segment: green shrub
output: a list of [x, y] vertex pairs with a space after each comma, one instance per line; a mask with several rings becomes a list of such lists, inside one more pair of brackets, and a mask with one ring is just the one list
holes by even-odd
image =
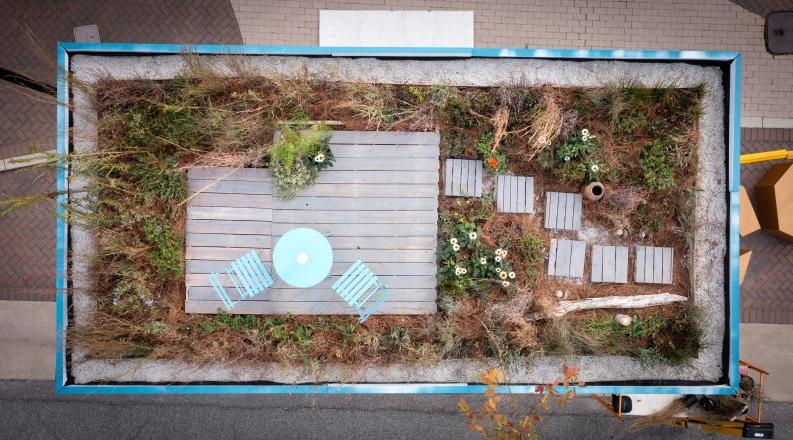
[[561, 164], [562, 163], [576, 162], [578, 159], [583, 158], [587, 155], [593, 146], [594, 142], [590, 137], [578, 132], [564, 142], [555, 146], [556, 156], [556, 161]]
[[313, 184], [318, 176], [319, 171], [332, 166], [334, 158], [328, 143], [329, 132], [325, 126], [319, 125], [314, 125], [310, 129], [299, 131], [285, 126], [279, 139], [270, 150], [270, 164], [273, 174], [273, 184], [276, 195], [283, 200], [288, 200], [294, 198], [299, 190]]
[[465, 99], [455, 91], [451, 91], [439, 113], [439, 117], [446, 122], [449, 126], [461, 128], [472, 128], [478, 125], [477, 117], [470, 113], [471, 108], [471, 104]]
[[543, 261], [545, 256], [545, 246], [544, 242], [541, 238], [529, 233], [524, 233], [519, 244], [519, 248], [528, 263], [537, 263]]
[[167, 219], [163, 219], [155, 217], [148, 217], [144, 223], [144, 232], [146, 240], [150, 246], [150, 250], [148, 254], [150, 262], [157, 270], [159, 278], [163, 280], [170, 280], [181, 276], [183, 272], [183, 268], [182, 239], [174, 233]]
[[600, 145], [595, 138], [586, 128], [570, 136], [565, 142], [555, 145], [555, 152], [553, 160], [549, 165], [547, 156], [537, 158], [544, 167], [552, 166], [562, 180], [575, 182], [582, 181], [597, 181], [607, 172], [606, 163], [600, 159], [599, 149]]
[[479, 290], [481, 282], [499, 283], [506, 289], [517, 278], [509, 262], [510, 254], [505, 244], [495, 249], [490, 249], [481, 239], [482, 232], [478, 224], [488, 219], [489, 215], [482, 211], [492, 213], [492, 201], [485, 200], [480, 202], [459, 202], [454, 208], [441, 213], [441, 236], [438, 255], [441, 262], [439, 270], [441, 291], [448, 296], [459, 297], [473, 290]]
[[172, 156], [161, 160], [151, 153], [138, 158], [136, 163], [130, 168], [130, 172], [137, 180], [138, 188], [143, 191], [145, 203], [149, 206], [158, 201], [168, 202], [185, 198], [187, 191], [187, 186], [185, 174], [177, 169], [177, 162]]
[[313, 345], [312, 337], [314, 333], [313, 327], [309, 326], [298, 326], [294, 333], [294, 338], [297, 345], [303, 348], [307, 348]]
[[490, 174], [504, 174], [506, 163], [506, 156], [498, 150], [493, 151], [492, 146], [494, 141], [492, 132], [484, 132], [478, 139], [476, 144], [477, 150], [483, 156], [484, 168]]
[[668, 148], [664, 143], [659, 140], [653, 140], [645, 145], [640, 154], [640, 164], [644, 174], [644, 182], [647, 187], [653, 190], [663, 190], [671, 188], [675, 185], [673, 169], [671, 163], [671, 156]]

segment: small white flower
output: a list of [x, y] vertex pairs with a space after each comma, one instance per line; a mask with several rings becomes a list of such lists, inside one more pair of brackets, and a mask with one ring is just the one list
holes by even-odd
[[498, 267], [494, 270], [498, 273], [501, 273], [502, 271], [503, 270], [499, 267]]
[[503, 287], [508, 287], [510, 284], [510, 282], [508, 281], [502, 281], [501, 283]]
[[457, 276], [461, 275], [465, 273], [464, 271], [465, 269], [459, 266], [456, 266], [455, 269], [455, 273]]
[[582, 140], [584, 141], [588, 141], [591, 137], [592, 136], [582, 136]]
[[506, 271], [501, 271], [500, 273], [499, 271], [499, 276], [502, 280], [506, 280], [508, 277], [508, 275]]
[[469, 235], [469, 239], [472, 240], [476, 240], [478, 236], [476, 232], [470, 232]]
[[514, 279], [516, 276], [515, 272], [509, 272], [508, 275], [510, 279]]
[[564, 159], [565, 162], [569, 162], [570, 161], [570, 157], [569, 156], [565, 156]]
[[324, 154], [320, 153], [316, 155], [314, 159], [315, 162], [320, 163], [324, 162], [325, 158]]
[[461, 272], [462, 274], [466, 274], [467, 273], [467, 269], [465, 268], [461, 268]]
[[502, 250], [501, 254], [502, 258], [506, 258], [507, 256], [507, 252], [506, 250]]
[[583, 137], [588, 137], [590, 133], [588, 129], [583, 129], [582, 128], [581, 133]]
[[448, 241], [453, 245], [458, 244], [458, 239], [456, 238], [452, 238]]
[[479, 260], [480, 264], [485, 265], [487, 264], [487, 260], [486, 257], [481, 257]]
[[591, 171], [594, 172], [598, 172], [599, 170], [599, 166], [597, 164], [593, 164], [592, 166], [591, 164]]
[[503, 258], [501, 255], [497, 255], [495, 258], [496, 263], [497, 262], [501, 262]]
[[498, 248], [499, 249], [496, 249], [495, 253], [496, 255], [500, 255], [505, 251], [501, 248]]
[[460, 250], [460, 245], [455, 243], [455, 244], [452, 245], [453, 250], [456, 252]]

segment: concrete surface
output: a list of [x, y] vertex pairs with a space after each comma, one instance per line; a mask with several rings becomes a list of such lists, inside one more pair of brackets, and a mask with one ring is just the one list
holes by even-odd
[[793, 325], [767, 324], [742, 324], [740, 334], [740, 348], [741, 358], [769, 372], [765, 388], [765, 394], [770, 400], [785, 401], [793, 401], [793, 377], [791, 373], [793, 369]]
[[40, 301], [0, 301], [0, 379], [37, 379], [48, 380], [54, 378], [55, 342], [54, 334], [55, 318], [55, 303]]
[[[52, 382], [0, 381], [0, 439], [190, 439], [365, 439], [480, 439], [480, 435], [470, 432], [456, 408], [458, 399], [463, 396], [475, 407], [481, 404], [481, 396], [431, 395], [359, 395], [343, 396], [321, 395], [147, 396], [54, 396]], [[668, 427], [656, 427], [637, 433], [626, 430], [631, 417], [625, 422], [619, 421], [587, 397], [577, 396], [569, 407], [551, 410], [545, 417], [539, 431], [542, 439], [636, 439], [649, 440], [686, 439], [728, 439], [733, 438]], [[793, 439], [793, 403], [774, 403], [767, 405], [764, 420], [776, 423], [776, 439]], [[521, 400], [518, 407], [527, 408], [528, 402]], [[501, 406], [509, 409], [508, 399]]]

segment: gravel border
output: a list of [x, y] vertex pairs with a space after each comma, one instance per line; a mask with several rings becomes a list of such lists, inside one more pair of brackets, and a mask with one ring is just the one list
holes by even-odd
[[[570, 363], [582, 369], [581, 379], [587, 381], [678, 380], [716, 382], [722, 375], [722, 356], [725, 325], [724, 261], [727, 247], [726, 159], [724, 94], [721, 69], [678, 62], [656, 63], [612, 61], [568, 61], [521, 59], [405, 60], [385, 60], [369, 58], [328, 58], [244, 56], [238, 65], [249, 71], [290, 73], [304, 68], [324, 79], [417, 84], [450, 84], [460, 86], [495, 86], [505, 84], [572, 86], [592, 87], [628, 83], [649, 86], [706, 87], [700, 124], [698, 186], [695, 210], [694, 243], [690, 250], [692, 298], [702, 311], [704, 346], [699, 356], [688, 365], [677, 367], [666, 366], [645, 368], [632, 358], [582, 356], [533, 358], [507, 369], [509, 383], [548, 383], [558, 378], [564, 363]], [[210, 381], [221, 382], [264, 381], [282, 383], [351, 382], [366, 383], [394, 383], [407, 382], [450, 383], [477, 382], [480, 371], [497, 364], [496, 360], [472, 361], [451, 360], [428, 366], [411, 364], [360, 368], [341, 365], [325, 365], [320, 371], [269, 362], [245, 365], [194, 365], [180, 361], [120, 360], [85, 360], [78, 347], [73, 354], [71, 372], [77, 383], [106, 382], [175, 382]], [[130, 79], [171, 79], [184, 68], [184, 59], [179, 56], [114, 56], [74, 55], [71, 60], [72, 77], [88, 85], [101, 78]], [[90, 151], [96, 148], [96, 115], [89, 97], [79, 88], [74, 90], [74, 151]], [[73, 260], [73, 312], [76, 323], [87, 322], [94, 310], [93, 300], [78, 292], [91, 284], [82, 258]], [[72, 227], [72, 255], [91, 255], [94, 244], [91, 235]], [[218, 65], [218, 70], [230, 75], [234, 72], [226, 66], [226, 56], [202, 55]], [[72, 181], [72, 189], [82, 182]]]

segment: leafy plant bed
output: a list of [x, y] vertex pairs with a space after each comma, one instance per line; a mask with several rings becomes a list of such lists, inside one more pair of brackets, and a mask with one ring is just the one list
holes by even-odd
[[[650, 88], [631, 83], [608, 87], [564, 87], [513, 85], [498, 87], [468, 87], [357, 83], [327, 80], [306, 72], [295, 76], [239, 70], [219, 74], [194, 57], [187, 57], [185, 73], [173, 80], [119, 80], [107, 78], [92, 85], [97, 113], [98, 149], [69, 156], [73, 177], [85, 183], [83, 194], [73, 192], [68, 219], [95, 238], [96, 258], [90, 263], [94, 309], [90, 319], [70, 328], [69, 340], [87, 359], [178, 359], [190, 362], [284, 362], [311, 365], [380, 365], [490, 359], [513, 364], [548, 355], [630, 356], [647, 366], [692, 362], [701, 349], [701, 321], [694, 303], [628, 311], [634, 322], [626, 328], [614, 323], [612, 311], [580, 312], [562, 318], [533, 320], [529, 316], [547, 311], [563, 295], [566, 300], [606, 296], [668, 292], [690, 297], [690, 246], [698, 161], [697, 147], [704, 87]], [[290, 126], [312, 128], [314, 121], [338, 121], [345, 130], [441, 131], [442, 159], [450, 157], [480, 160], [492, 172], [534, 177], [535, 206], [541, 208], [545, 191], [577, 192], [583, 181], [598, 179], [606, 185], [606, 196], [599, 202], [584, 202], [581, 232], [554, 232], [554, 238], [585, 238], [589, 244], [673, 246], [676, 257], [672, 286], [590, 283], [588, 272], [578, 283], [545, 276], [550, 233], [543, 227], [541, 210], [532, 214], [497, 214], [492, 198], [439, 198], [439, 313], [427, 316], [373, 316], [363, 324], [348, 316], [185, 315], [182, 242], [187, 194], [184, 173], [188, 166], [271, 167], [273, 135], [287, 120]], [[485, 187], [492, 193], [493, 177], [487, 177]]]

